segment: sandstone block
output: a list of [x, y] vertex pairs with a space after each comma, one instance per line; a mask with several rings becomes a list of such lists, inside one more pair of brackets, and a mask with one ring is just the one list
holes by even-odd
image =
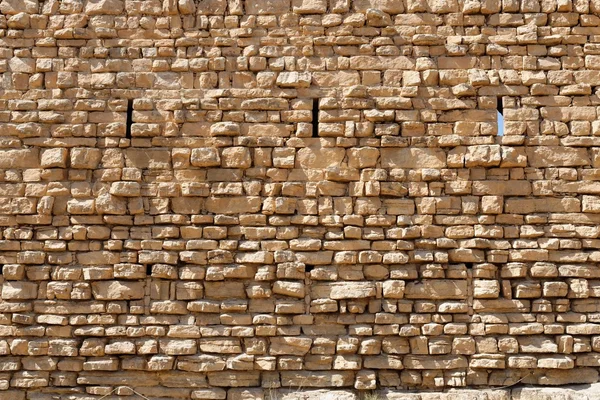
[[192, 149], [191, 158], [191, 164], [195, 166], [202, 167], [212, 167], [221, 165], [221, 159], [217, 148], [211, 147], [205, 147], [203, 148], [198, 148]]
[[37, 298], [38, 292], [38, 287], [37, 283], [29, 282], [7, 281], [2, 284], [2, 289], [1, 296], [3, 300], [18, 300], [33, 299]]
[[446, 166], [446, 155], [444, 151], [440, 149], [418, 148], [396, 148], [392, 149], [384, 148], [381, 151], [381, 166], [384, 168], [410, 168], [414, 169], [427, 168], [442, 168]]
[[428, 279], [420, 282], [409, 282], [406, 284], [405, 297], [411, 299], [465, 299], [467, 295], [467, 284], [466, 280], [432, 280]]
[[125, 300], [140, 299], [144, 297], [144, 282], [116, 281], [97, 281], [92, 283], [92, 292], [95, 298], [99, 300]]
[[141, 192], [141, 185], [137, 182], [113, 182], [110, 188], [109, 193], [115, 196], [130, 197], [135, 197], [140, 196]]
[[39, 4], [38, 0], [3, 0], [0, 4], [0, 12], [5, 15], [14, 15], [23, 12], [29, 14], [37, 14], [39, 11]]
[[85, 13], [89, 15], [118, 15], [122, 13], [124, 9], [124, 4], [123, 0], [87, 0], [85, 6]]
[[0, 150], [0, 169], [19, 168], [34, 168], [40, 166], [39, 159], [39, 149], [27, 149], [23, 150]]
[[297, 355], [299, 356], [307, 354], [310, 349], [313, 340], [309, 338], [299, 337], [274, 337], [270, 339], [270, 347], [269, 353], [272, 355]]
[[290, 8], [290, 0], [271, 0], [263, 1], [255, 0], [251, 0], [246, 2], [246, 7], [245, 11], [249, 14], [257, 14], [261, 15], [270, 14], [279, 14], [289, 12]]
[[71, 168], [78, 169], [93, 169], [97, 168], [100, 162], [101, 158], [101, 153], [100, 149], [92, 148], [73, 148], [70, 152], [70, 164]]
[[55, 149], [46, 149], [42, 151], [41, 156], [41, 161], [40, 166], [43, 168], [65, 168], [67, 163], [68, 150], [63, 148], [57, 148]]
[[210, 197], [206, 199], [205, 207], [208, 212], [219, 214], [229, 214], [252, 213], [258, 212], [261, 208], [262, 204], [262, 200], [260, 197], [250, 196], [241, 196], [237, 197]]
[[527, 156], [529, 161], [529, 165], [533, 167], [540, 167], [544, 168], [549, 167], [586, 166], [591, 164], [587, 149], [583, 148], [574, 148], [558, 146], [537, 146], [527, 148]]

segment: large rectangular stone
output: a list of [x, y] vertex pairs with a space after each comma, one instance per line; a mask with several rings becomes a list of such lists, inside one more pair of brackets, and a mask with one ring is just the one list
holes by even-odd
[[410, 282], [406, 284], [405, 293], [405, 297], [411, 299], [467, 299], [467, 280], [437, 280], [429, 279], [418, 282]]
[[586, 166], [591, 164], [591, 162], [587, 148], [572, 148], [560, 146], [535, 146], [527, 148], [527, 153], [530, 167], [548, 168], [546, 167]]
[[23, 168], [34, 168], [39, 167], [40, 163], [39, 156], [39, 149], [31, 148], [33, 149], [5, 150], [0, 150], [0, 169]]
[[230, 214], [253, 213], [257, 212], [260, 210], [262, 203], [262, 198], [255, 196], [238, 196], [236, 197], [210, 197], [206, 199], [205, 207], [206, 211], [217, 214]]
[[420, 148], [385, 148], [381, 150], [381, 164], [383, 168], [406, 168], [411, 169], [428, 168], [442, 168], [446, 167], [446, 154], [442, 149]]

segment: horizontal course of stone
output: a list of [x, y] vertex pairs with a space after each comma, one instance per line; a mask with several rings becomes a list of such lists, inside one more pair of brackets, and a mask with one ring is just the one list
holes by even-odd
[[108, 394], [134, 395], [125, 385], [154, 398], [243, 400], [280, 388], [409, 389], [496, 386], [523, 383], [549, 385], [598, 382], [600, 357], [600, 0], [0, 0], [0, 400], [95, 399]]

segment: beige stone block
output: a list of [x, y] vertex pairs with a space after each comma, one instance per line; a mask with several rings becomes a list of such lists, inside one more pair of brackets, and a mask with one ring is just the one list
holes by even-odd
[[473, 284], [474, 288], [474, 298], [498, 298], [500, 294], [500, 283], [496, 280], [474, 280]]
[[533, 146], [526, 149], [530, 167], [543, 167], [541, 168], [554, 167], [581, 166], [586, 166], [591, 164], [587, 149], [583, 148], [574, 148], [558, 146]]
[[466, 280], [437, 280], [427, 279], [420, 282], [409, 282], [406, 284], [405, 297], [411, 299], [466, 299], [467, 295], [467, 284]]
[[92, 148], [72, 148], [70, 152], [70, 167], [76, 169], [93, 169], [97, 168], [101, 160], [101, 153], [100, 149]]
[[85, 7], [84, 12], [89, 15], [119, 15], [123, 12], [124, 8], [124, 4], [123, 0], [87, 0]]
[[405, 281], [397, 280], [389, 280], [383, 282], [382, 286], [383, 292], [383, 297], [385, 298], [400, 299], [404, 297]]
[[120, 182], [113, 182], [110, 188], [109, 193], [115, 196], [130, 197], [136, 197], [141, 195], [141, 185], [137, 182], [128, 182], [122, 181]]
[[3, 300], [18, 300], [33, 299], [37, 298], [38, 292], [37, 294], [38, 284], [31, 282], [27, 282], [7, 281], [2, 284], [2, 289], [1, 296]]
[[309, 338], [301, 337], [274, 337], [270, 339], [270, 343], [269, 354], [274, 355], [296, 355], [301, 356], [307, 354], [310, 349], [313, 340]]
[[57, 148], [53, 149], [44, 149], [41, 154], [41, 161], [40, 166], [43, 168], [65, 168], [67, 162], [68, 150], [64, 148]]
[[447, 369], [466, 368], [468, 364], [466, 357], [458, 355], [430, 356], [426, 355], [407, 355], [404, 359], [404, 367], [407, 369]]
[[217, 214], [230, 214], [253, 213], [258, 212], [261, 208], [262, 204], [262, 200], [260, 197], [250, 196], [241, 196], [237, 197], [208, 197], [205, 204], [206, 211]]
[[488, 167], [499, 166], [501, 161], [501, 151], [499, 145], [479, 145], [477, 146], [471, 146], [467, 147], [467, 152], [465, 156], [465, 164], [467, 168], [478, 167]]
[[293, 297], [300, 298], [304, 298], [305, 294], [305, 287], [303, 283], [299, 282], [280, 281], [276, 281], [273, 285], [273, 293]]
[[290, 0], [273, 0], [263, 1], [255, 0], [251, 0], [246, 3], [245, 10], [247, 14], [257, 14], [261, 15], [272, 14], [280, 14], [285, 13], [290, 11]]
[[354, 373], [350, 371], [281, 371], [281, 384], [285, 387], [345, 387], [352, 386], [354, 382]]
[[376, 289], [374, 284], [370, 282], [339, 282], [331, 284], [329, 297], [336, 300], [343, 299], [348, 299], [363, 298], [374, 297], [376, 293]]
[[92, 292], [95, 298], [99, 300], [125, 300], [140, 299], [144, 297], [144, 282], [116, 281], [97, 281], [92, 283]]
[[381, 166], [384, 168], [411, 168], [415, 169], [426, 168], [442, 168], [446, 166], [446, 155], [444, 151], [440, 149], [422, 148], [383, 148], [381, 151]]
[[32, 148], [33, 149], [15, 150], [0, 150], [0, 168], [4, 169], [19, 168], [34, 168], [40, 166], [39, 159], [39, 150]]
[[340, 166], [341, 163], [345, 156], [345, 150], [341, 148], [331, 148], [321, 147], [317, 144], [309, 147], [305, 147], [298, 150], [296, 157], [296, 167], [298, 168], [323, 169], [334, 166]]

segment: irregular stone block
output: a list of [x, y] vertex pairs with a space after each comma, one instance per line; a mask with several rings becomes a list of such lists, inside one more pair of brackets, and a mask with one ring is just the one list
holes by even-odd
[[383, 148], [381, 151], [381, 166], [384, 168], [406, 168], [410, 169], [433, 168], [442, 168], [446, 166], [446, 155], [444, 151], [440, 149], [420, 148]]

